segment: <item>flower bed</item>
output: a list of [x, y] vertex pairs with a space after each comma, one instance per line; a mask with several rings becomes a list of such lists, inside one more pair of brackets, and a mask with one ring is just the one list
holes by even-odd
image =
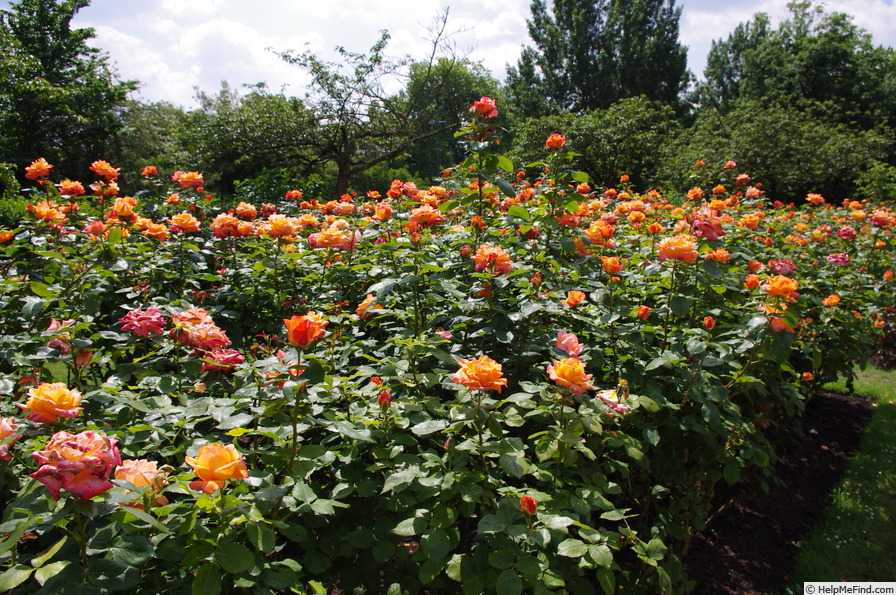
[[765, 482], [777, 435], [793, 431], [811, 389], [864, 358], [854, 345], [868, 345], [880, 334], [893, 298], [894, 214], [887, 206], [848, 200], [838, 207], [813, 194], [804, 207], [769, 203], [732, 162], [713, 175], [697, 164], [704, 183], [679, 198], [633, 191], [624, 175], [617, 189], [592, 190], [585, 174], [568, 170], [570, 154], [562, 136], [552, 134], [531, 177], [494, 152], [496, 107], [482, 98], [461, 133], [469, 147], [468, 159], [431, 189], [397, 181], [386, 191], [322, 202], [292, 192], [276, 204], [245, 205], [220, 213], [204, 193], [198, 172], [143, 172], [145, 191], [121, 197], [117, 169], [98, 161], [90, 201], [80, 183], [50, 183], [51, 164], [36, 162], [27, 171], [36, 184], [30, 220], [0, 236], [2, 332], [2, 524], [0, 589], [175, 591], [263, 590], [413, 592], [429, 589], [469, 592], [680, 590], [687, 582], [679, 559], [692, 534], [705, 523], [716, 484], [747, 478]]

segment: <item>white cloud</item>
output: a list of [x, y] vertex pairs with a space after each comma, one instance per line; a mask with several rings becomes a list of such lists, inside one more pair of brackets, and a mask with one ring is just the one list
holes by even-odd
[[[299, 68], [288, 65], [267, 49], [302, 52], [307, 48], [325, 60], [337, 60], [334, 48], [340, 45], [353, 52], [366, 53], [384, 28], [393, 35], [386, 53], [423, 58], [429, 50], [427, 29], [441, 11], [450, 5], [447, 32], [462, 30], [450, 38], [459, 53], [482, 63], [501, 81], [507, 64], [516, 64], [521, 47], [531, 43], [526, 27], [530, 0], [331, 0], [327, 1], [291, 0], [94, 0], [75, 17], [74, 27], [95, 26], [98, 36], [90, 43], [106, 51], [122, 77], [143, 82], [139, 97], [150, 100], [169, 100], [188, 107], [194, 105], [194, 86], [214, 94], [224, 79], [233, 87], [265, 81], [274, 92], [288, 84], [287, 93], [303, 96], [303, 74]], [[681, 42], [689, 48], [690, 70], [701, 76], [712, 40], [727, 37], [739, 23], [750, 20], [755, 12], [766, 11], [775, 23], [785, 14], [786, 0], [678, 0], [683, 9], [680, 27]], [[896, 8], [890, 0], [826, 0], [826, 10], [853, 14], [856, 24], [872, 33], [875, 43], [891, 46], [896, 42]], [[0, 7], [9, 7], [9, 1], [0, 0]]]

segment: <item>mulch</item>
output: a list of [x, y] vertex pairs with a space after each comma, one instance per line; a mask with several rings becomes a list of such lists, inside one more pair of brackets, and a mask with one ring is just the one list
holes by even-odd
[[737, 485], [722, 490], [715, 496], [719, 506], [734, 497], [735, 502], [716, 516], [704, 531], [694, 537], [685, 561], [688, 576], [697, 582], [696, 595], [723, 594], [751, 595], [783, 592], [794, 566], [800, 541], [806, 538], [823, 515], [829, 496], [858, 447], [863, 432], [872, 415], [871, 401], [858, 397], [824, 392], [816, 395], [807, 403], [802, 421], [803, 433], [782, 446], [774, 472], [780, 483], [773, 484], [768, 493], [757, 493], [755, 486]]

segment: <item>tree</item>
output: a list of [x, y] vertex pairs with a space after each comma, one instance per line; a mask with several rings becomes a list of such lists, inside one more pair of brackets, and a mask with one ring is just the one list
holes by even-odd
[[[324, 62], [310, 52], [299, 54], [289, 51], [278, 53], [282, 59], [304, 70], [312, 76], [311, 90], [305, 97], [305, 105], [316, 114], [317, 124], [309, 127], [300, 142], [319, 163], [334, 162], [337, 170], [336, 194], [345, 192], [353, 176], [399, 156], [413, 143], [450, 129], [455, 123], [445, 121], [445, 125], [433, 126], [443, 99], [440, 93], [433, 94], [430, 89], [445, 88], [444, 81], [462, 61], [448, 56], [443, 63], [438, 60], [438, 54], [446, 49], [444, 32], [448, 17], [446, 12], [440, 19], [432, 39], [432, 49], [428, 59], [417, 64], [418, 76], [415, 86], [407, 86], [408, 72], [414, 62], [407, 58], [393, 58], [386, 55], [385, 50], [390, 37], [387, 31], [381, 32], [381, 37], [371, 48], [369, 54], [351, 52], [342, 47], [336, 48], [343, 63]], [[404, 84], [403, 92], [389, 93], [390, 83]]]
[[21, 0], [10, 5], [10, 10], [0, 10], [0, 29], [4, 47], [0, 63], [0, 115], [1, 159], [22, 164], [41, 156], [57, 163], [60, 176], [82, 174], [90, 162], [99, 157], [108, 149], [120, 129], [119, 110], [129, 93], [138, 87], [135, 81], [120, 81], [104, 54], [86, 43], [96, 35], [91, 28], [71, 29], [71, 20], [80, 9], [89, 5], [89, 0]]
[[892, 92], [896, 78], [896, 54], [894, 50], [873, 45], [870, 35], [855, 25], [850, 16], [843, 13], [825, 13], [823, 8], [808, 1], [788, 3], [789, 16], [774, 29], [770, 28], [768, 16], [759, 12], [750, 23], [739, 25], [726, 41], [714, 41], [709, 55], [704, 81], [698, 85], [694, 98], [702, 107], [717, 109], [724, 113], [736, 108], [740, 100], [754, 101], [760, 100], [786, 106], [807, 102], [820, 102], [828, 105], [829, 117], [867, 129], [892, 120], [896, 114], [896, 100]]
[[[542, 116], [546, 104], [555, 106], [554, 113], [566, 110], [581, 114], [597, 109], [604, 109], [623, 98], [641, 96], [679, 108], [683, 106], [682, 95], [692, 77], [687, 70], [687, 52], [678, 40], [681, 9], [676, 7], [674, 0], [554, 0], [550, 15], [546, 0], [534, 0], [530, 6], [532, 17], [528, 22], [529, 33], [537, 48], [525, 48], [516, 68], [509, 68], [507, 82], [512, 99], [525, 116]], [[545, 101], [538, 99], [539, 91]]]
[[510, 155], [511, 160], [518, 163], [531, 163], [543, 159], [545, 139], [552, 133], [562, 133], [567, 139], [567, 146], [578, 155], [573, 163], [578, 168], [588, 173], [593, 186], [611, 187], [616, 185], [621, 174], [628, 174], [634, 186], [646, 188], [659, 182], [657, 173], [661, 163], [662, 148], [669, 138], [676, 136], [680, 129], [674, 111], [667, 105], [641, 97], [622, 99], [605, 110], [596, 110], [584, 116], [577, 116], [569, 113], [541, 118], [530, 118], [519, 127], [514, 147]]
[[[410, 66], [407, 88], [402, 92], [408, 97], [434, 97], [438, 101], [427, 108], [428, 126], [442, 131], [433, 136], [417, 140], [406, 149], [406, 162], [409, 169], [421, 177], [431, 177], [439, 174], [442, 169], [463, 159], [463, 147], [447, 128], [455, 125], [469, 117], [469, 109], [473, 102], [484, 96], [495, 98], [499, 105], [503, 105], [503, 92], [499, 81], [493, 78], [482, 64], [463, 60], [440, 58], [433, 65], [421, 61]], [[507, 113], [502, 110], [503, 122], [507, 122]]]
[[183, 165], [200, 168], [208, 173], [207, 180], [210, 187], [228, 194], [234, 193], [237, 181], [256, 176], [264, 168], [294, 168], [298, 171], [313, 169], [318, 160], [315, 152], [318, 122], [316, 114], [307, 109], [301, 99], [270, 93], [264, 85], [256, 86], [248, 93], [242, 94], [223, 82], [216, 96], [200, 92], [197, 96], [200, 107], [190, 112], [178, 127], [177, 142], [183, 154]]
[[809, 192], [818, 192], [832, 200], [853, 195], [864, 171], [884, 158], [887, 146], [891, 144], [892, 133], [885, 129], [864, 131], [833, 121], [825, 115], [826, 107], [819, 103], [797, 106], [782, 106], [759, 100], [741, 100], [734, 109], [724, 115], [714, 109], [701, 113], [695, 124], [677, 137], [667, 149], [667, 159], [663, 167], [664, 177], [683, 190], [694, 183], [681, 174], [693, 171], [693, 165], [698, 159], [710, 164], [721, 164], [733, 159], [742, 171], [761, 183], [769, 198], [790, 202], [802, 200]]

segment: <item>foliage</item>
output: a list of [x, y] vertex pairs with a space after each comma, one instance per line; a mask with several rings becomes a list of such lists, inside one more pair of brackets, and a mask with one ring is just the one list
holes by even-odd
[[317, 158], [315, 154], [309, 153], [303, 141], [317, 125], [316, 117], [301, 100], [269, 92], [264, 86], [256, 87], [244, 95], [224, 82], [217, 95], [198, 94], [200, 108], [188, 112], [180, 125], [176, 126], [176, 145], [181, 148], [184, 161], [216, 174], [208, 179], [210, 188], [226, 194], [233, 194], [238, 180], [250, 179], [259, 175], [262, 170], [274, 168], [289, 168], [300, 178], [315, 172], [314, 163]]
[[[834, 207], [819, 199], [804, 207], [768, 206], [757, 188], [735, 185], [736, 167], [705, 177], [699, 188], [706, 199], [624, 189], [594, 193], [559, 133], [548, 137], [536, 177], [529, 178], [498, 150], [497, 106], [482, 98], [456, 136], [467, 154], [441, 187], [422, 188], [396, 179], [385, 194], [323, 202], [296, 198], [219, 212], [205, 197], [199, 172], [149, 174], [137, 200], [97, 194], [73, 207], [46, 175], [35, 175], [31, 216], [0, 242], [0, 375], [2, 435], [0, 545], [0, 589], [94, 592], [115, 589], [146, 593], [231, 590], [528, 592], [681, 592], [689, 586], [679, 561], [693, 531], [704, 526], [719, 482], [767, 481], [777, 435], [793, 432], [807, 393], [865, 356], [853, 348], [880, 335], [879, 314], [892, 300], [895, 213], [888, 206], [865, 200]], [[63, 430], [91, 440], [107, 436], [105, 459], [70, 463], [77, 475], [47, 462]], [[143, 476], [103, 476], [135, 464], [110, 464], [109, 446], [156, 469]], [[38, 482], [59, 476], [63, 488], [58, 501]], [[101, 189], [108, 189], [112, 168], [95, 166]]]
[[812, 104], [786, 107], [770, 105], [760, 101], [742, 101], [737, 108], [724, 115], [711, 110], [701, 112], [694, 125], [682, 133], [668, 148], [660, 176], [681, 188], [696, 181], [682, 176], [681, 172], [693, 171], [691, 166], [698, 160], [720, 164], [731, 158], [761, 181], [770, 197], [785, 201], [802, 200], [810, 191], [832, 196], [850, 196], [856, 191], [856, 182], [868, 166], [885, 157], [887, 149], [892, 146], [891, 134], [884, 128], [860, 132], [826, 117], [825, 105]]
[[554, 131], [566, 136], [570, 145], [577, 154], [575, 161], [577, 167], [589, 173], [593, 183], [606, 188], [616, 186], [620, 172], [627, 174], [635, 186], [649, 186], [658, 183], [658, 172], [664, 155], [662, 149], [669, 145], [669, 139], [679, 134], [680, 129], [672, 109], [657, 102], [638, 97], [622, 100], [605, 110], [596, 110], [586, 115], [576, 117], [570, 114], [527, 120], [517, 127], [515, 144], [509, 156], [519, 163], [530, 163], [538, 160], [544, 146], [544, 139]]
[[740, 100], [751, 100], [783, 106], [806, 101], [831, 104], [829, 118], [864, 129], [890, 122], [896, 113], [892, 93], [896, 53], [892, 49], [873, 45], [869, 34], [855, 25], [851, 17], [843, 13], [825, 13], [822, 7], [807, 1], [788, 3], [789, 16], [772, 30], [767, 15], [758, 12], [751, 22], [740, 24], [726, 41], [714, 41], [710, 52], [704, 80], [697, 86], [695, 98], [703, 108], [713, 108], [725, 113], [736, 108]]
[[[528, 22], [529, 34], [536, 46], [525, 49], [517, 66], [508, 70], [508, 97], [526, 117], [542, 116], [562, 110], [580, 114], [607, 108], [621, 99], [640, 95], [677, 107], [681, 107], [681, 97], [690, 79], [686, 63], [686, 49], [678, 41], [681, 9], [676, 7], [674, 0], [643, 0], [635, 3], [616, 0], [555, 0], [549, 13], [546, 1], [536, 0], [531, 4], [532, 17]], [[551, 112], [540, 111], [554, 105]], [[546, 101], [541, 101], [535, 94], [541, 94]]]
[[418, 62], [411, 65], [407, 87], [402, 94], [407, 97], [439, 97], [438, 101], [427, 113], [429, 127], [442, 130], [434, 135], [415, 141], [407, 148], [405, 166], [419, 179], [430, 179], [441, 176], [442, 170], [455, 165], [464, 158], [463, 148], [453, 137], [452, 128], [456, 128], [467, 118], [471, 103], [483, 96], [493, 97], [500, 103], [504, 94], [501, 86], [481, 64], [468, 61], [440, 58], [434, 64]]
[[136, 89], [135, 81], [121, 81], [110, 65], [106, 56], [87, 43], [95, 35], [92, 29], [71, 29], [70, 22], [78, 11], [89, 4], [89, 0], [22, 0], [10, 3], [10, 9], [0, 11], [0, 33], [3, 49], [0, 55], [0, 132], [0, 161], [23, 163], [44, 156], [62, 164], [62, 175], [74, 176], [84, 171], [94, 156], [105, 152], [120, 129], [117, 109], [122, 105], [128, 93]]
[[[116, 137], [114, 146], [110, 149], [108, 157], [121, 166], [123, 171], [140, 171], [144, 166], [152, 164], [167, 170], [173, 170], [182, 164], [191, 164], [204, 163], [204, 155], [199, 154], [184, 138], [185, 132], [190, 126], [187, 120], [187, 114], [183, 109], [168, 102], [159, 102], [147, 103], [128, 101], [120, 112], [121, 133]], [[203, 129], [210, 136], [213, 130]]]

